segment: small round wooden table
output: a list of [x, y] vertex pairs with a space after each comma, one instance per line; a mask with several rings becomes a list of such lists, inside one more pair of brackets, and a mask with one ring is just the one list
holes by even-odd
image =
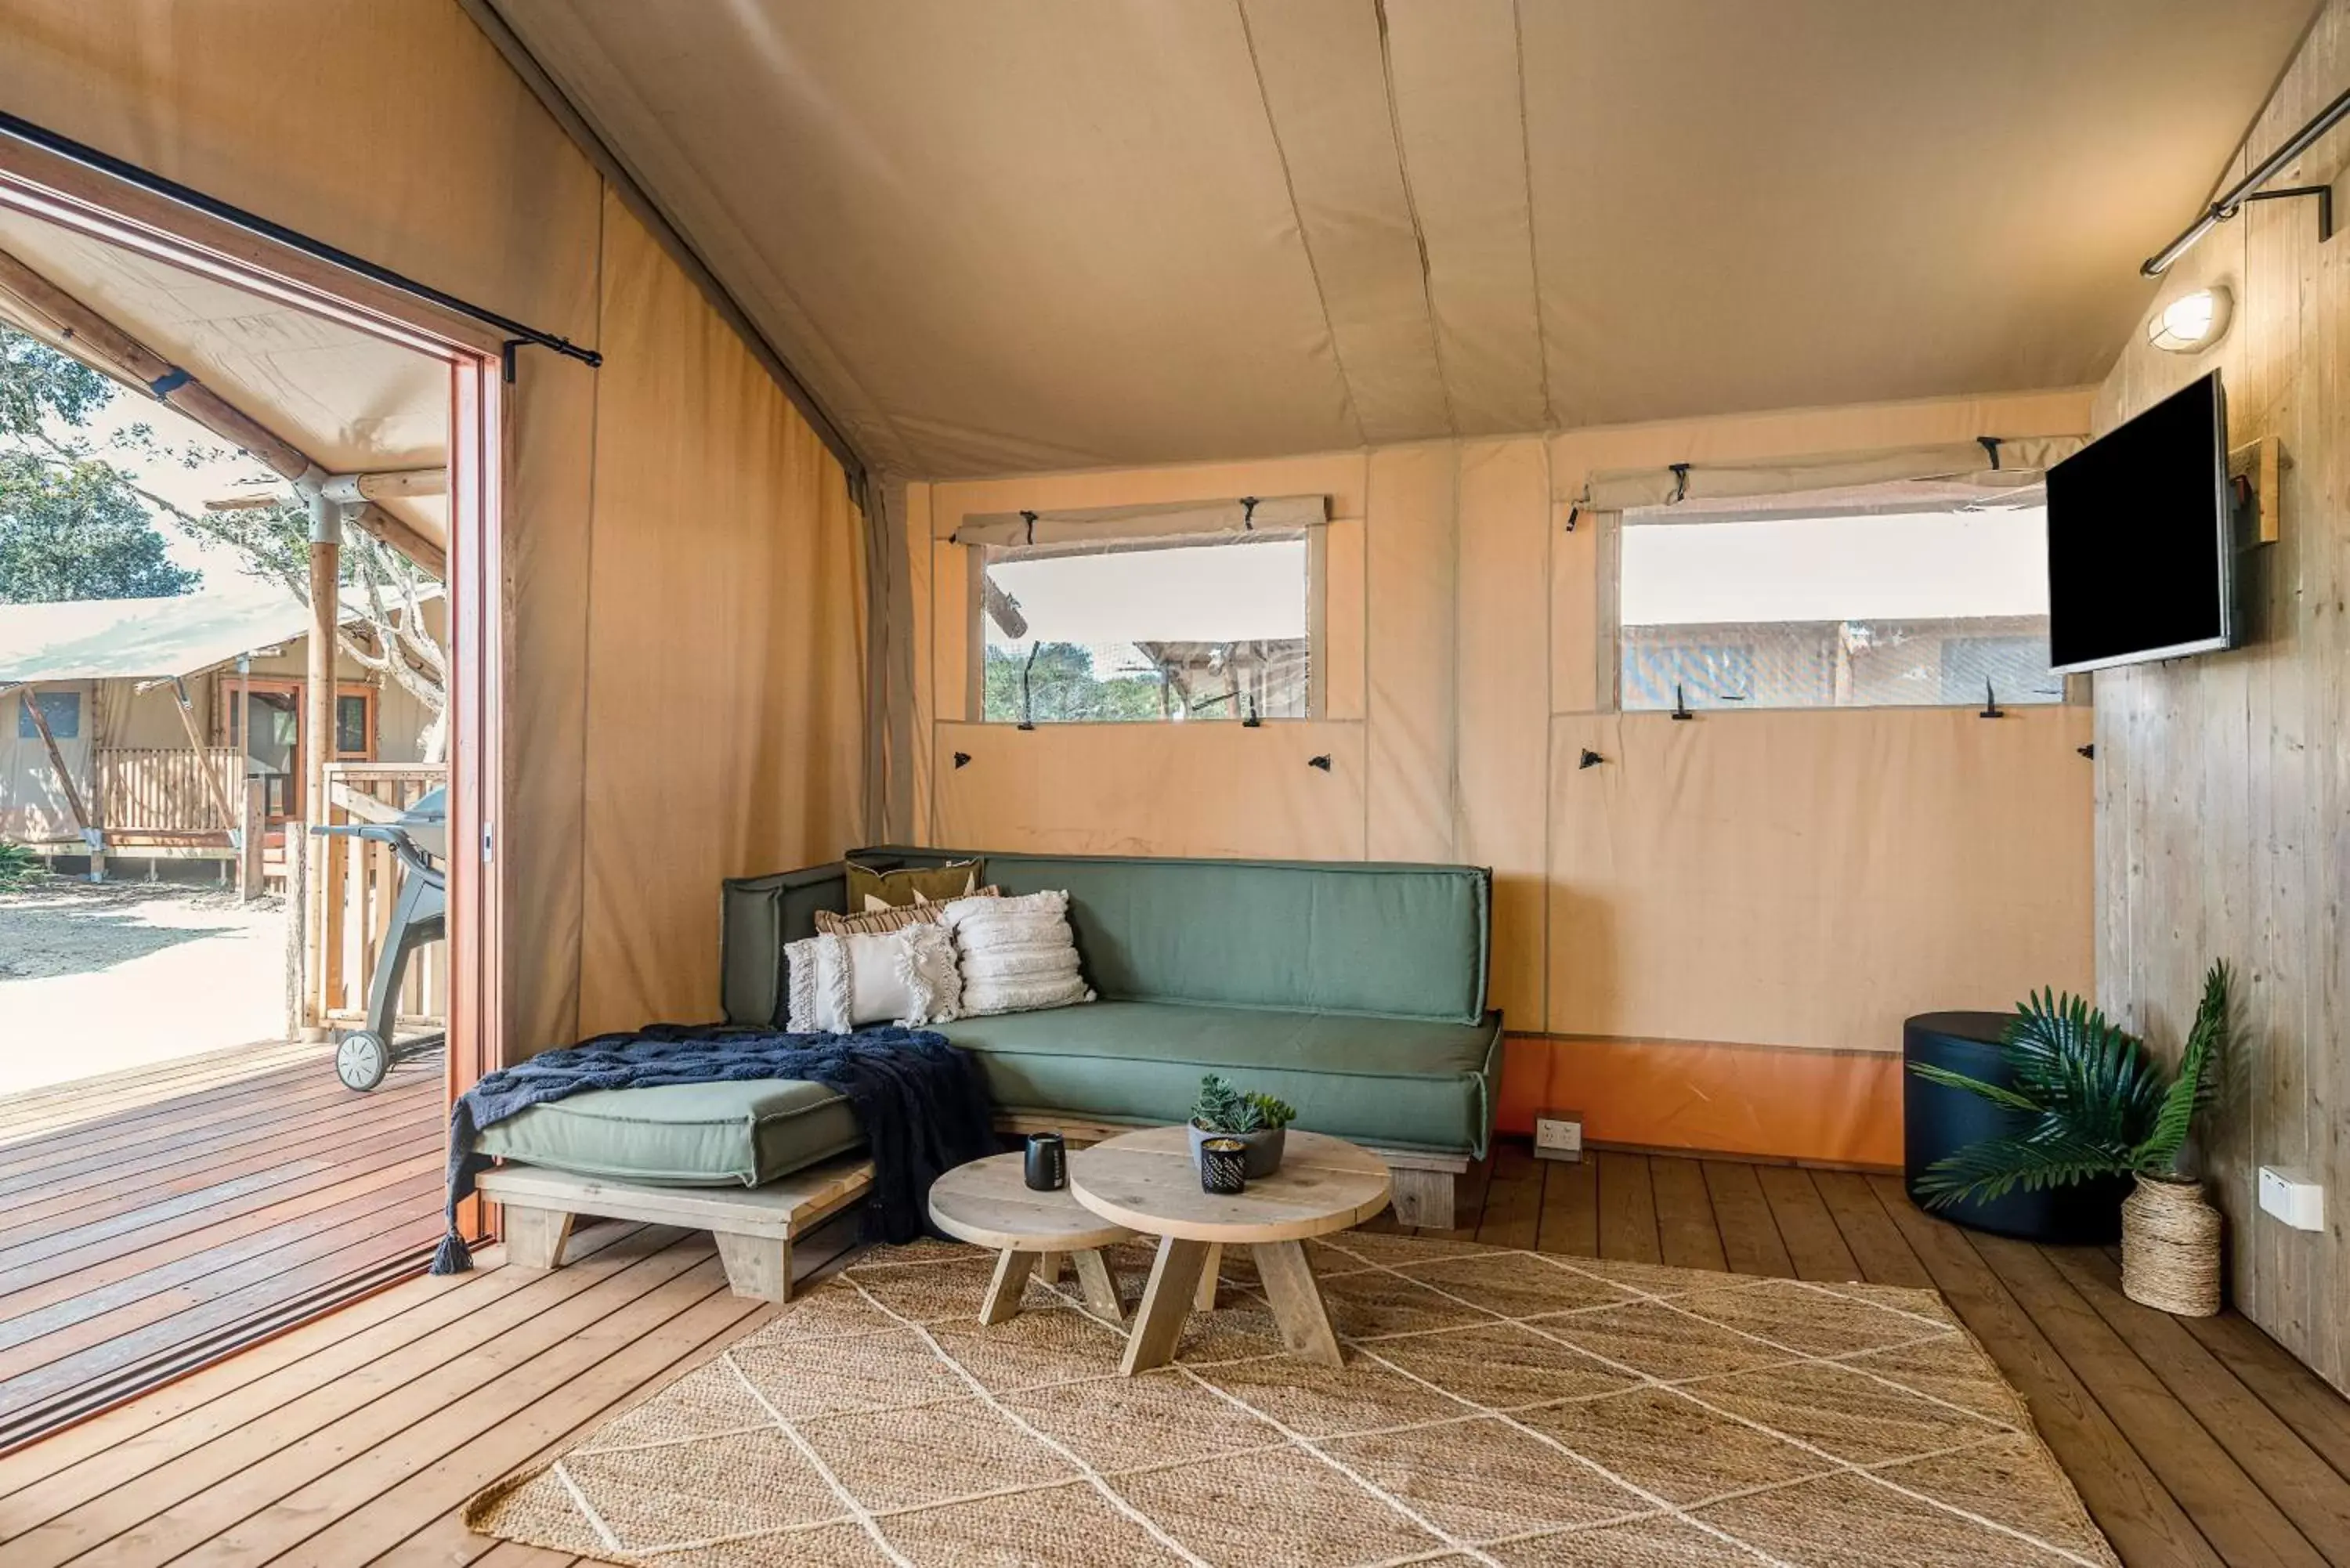
[[1067, 1190], [1037, 1191], [1025, 1186], [1023, 1153], [993, 1156], [955, 1168], [934, 1181], [928, 1199], [931, 1220], [950, 1236], [1000, 1251], [998, 1261], [979, 1315], [983, 1324], [996, 1324], [1016, 1314], [1027, 1279], [1037, 1271], [1048, 1284], [1058, 1281], [1062, 1258], [1074, 1263], [1087, 1312], [1110, 1323], [1124, 1324], [1116, 1282], [1100, 1250], [1133, 1239], [1129, 1228], [1106, 1220], [1078, 1204]]
[[1294, 1353], [1332, 1366], [1343, 1361], [1303, 1240], [1354, 1227], [1386, 1208], [1391, 1192], [1388, 1168], [1377, 1155], [1337, 1137], [1290, 1130], [1282, 1166], [1274, 1176], [1252, 1179], [1240, 1195], [1205, 1193], [1190, 1149], [1188, 1128], [1174, 1126], [1121, 1135], [1069, 1154], [1069, 1190], [1078, 1203], [1107, 1221], [1162, 1238], [1121, 1364], [1126, 1375], [1168, 1363], [1202, 1284], [1202, 1271], [1224, 1246], [1248, 1245], [1287, 1347]]

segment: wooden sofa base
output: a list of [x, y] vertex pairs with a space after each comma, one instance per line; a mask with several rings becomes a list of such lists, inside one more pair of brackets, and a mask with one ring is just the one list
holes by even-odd
[[[1388, 1164], [1391, 1182], [1390, 1206], [1399, 1224], [1423, 1229], [1450, 1230], [1455, 1227], [1456, 1179], [1471, 1164], [1468, 1157], [1366, 1146]], [[1045, 1131], [1060, 1131], [1073, 1145], [1094, 1142], [1137, 1129], [1128, 1126], [1059, 1118], [1043, 1115], [1014, 1114], [996, 1117], [998, 1130], [1017, 1135]]]
[[634, 1185], [512, 1163], [480, 1176], [479, 1190], [502, 1205], [508, 1263], [545, 1271], [559, 1267], [577, 1217], [584, 1215], [712, 1231], [733, 1294], [780, 1303], [790, 1297], [793, 1240], [863, 1198], [871, 1184], [871, 1164], [860, 1155], [819, 1164], [757, 1189], [676, 1188]]

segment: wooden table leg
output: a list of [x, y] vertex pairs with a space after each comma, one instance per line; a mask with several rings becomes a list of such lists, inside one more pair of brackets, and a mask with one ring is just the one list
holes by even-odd
[[1001, 1252], [979, 1314], [982, 1324], [994, 1325], [1008, 1320], [1018, 1313], [1026, 1283], [1039, 1258], [1037, 1253], [1005, 1251]]
[[1124, 1326], [1125, 1316], [1115, 1277], [1103, 1252], [1096, 1248], [1071, 1253], [1087, 1312], [1110, 1324]]
[[1126, 1376], [1170, 1363], [1192, 1303], [1209, 1244], [1167, 1237], [1161, 1239], [1140, 1304], [1130, 1330], [1120, 1369]]
[[1035, 1277], [1044, 1284], [1050, 1286], [1056, 1284], [1062, 1276], [1064, 1261], [1067, 1254], [1051, 1251], [1039, 1254]]
[[1193, 1303], [1195, 1310], [1212, 1311], [1215, 1307], [1223, 1247], [1219, 1243], [1209, 1243]]
[[1342, 1355], [1308, 1257], [1300, 1242], [1295, 1241], [1255, 1244], [1253, 1252], [1259, 1276], [1289, 1350], [1304, 1358], [1334, 1367], [1343, 1366]]

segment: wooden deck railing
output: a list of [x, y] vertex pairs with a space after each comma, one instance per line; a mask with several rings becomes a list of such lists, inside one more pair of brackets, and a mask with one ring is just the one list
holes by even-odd
[[95, 784], [101, 825], [109, 833], [188, 834], [219, 832], [236, 826], [234, 815], [224, 822], [219, 802], [229, 801], [233, 814], [244, 788], [242, 763], [234, 748], [208, 748], [200, 753], [185, 746], [174, 748], [98, 748], [95, 753]]
[[[307, 1024], [350, 1028], [363, 1019], [369, 988], [400, 887], [402, 869], [390, 846], [367, 840], [325, 837], [319, 926], [308, 937]], [[423, 794], [449, 781], [446, 764], [338, 763], [327, 767], [329, 824], [382, 821], [398, 816]], [[447, 1007], [446, 944], [428, 945], [412, 952], [398, 1010], [402, 1027], [444, 1027]]]

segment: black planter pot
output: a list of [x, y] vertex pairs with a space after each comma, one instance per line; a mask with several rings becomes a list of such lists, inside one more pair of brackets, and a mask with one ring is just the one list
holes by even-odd
[[[1953, 1012], [1921, 1015], [1907, 1020], [1904, 1032], [1905, 1177], [1913, 1201], [1918, 1200], [1918, 1181], [1929, 1165], [1970, 1145], [2019, 1131], [2023, 1117], [1976, 1095], [1929, 1082], [1908, 1071], [1908, 1064], [1921, 1061], [2002, 1086], [2012, 1086], [1998, 1044], [2011, 1015], [1994, 1012]], [[2060, 1245], [2102, 1245], [2117, 1241], [2121, 1231], [2120, 1202], [2133, 1190], [2130, 1178], [2122, 1176], [2031, 1192], [2018, 1189], [1995, 1200], [1965, 1202], [1928, 1211], [1963, 1226], [2021, 1240]]]

